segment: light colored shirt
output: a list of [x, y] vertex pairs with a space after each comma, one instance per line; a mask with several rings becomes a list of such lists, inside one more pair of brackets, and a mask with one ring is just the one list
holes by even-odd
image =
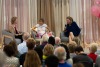
[[76, 54], [74, 53], [70, 53], [70, 58], [72, 58], [76, 56]]
[[20, 54], [23, 54], [28, 51], [28, 49], [26, 45], [26, 41], [23, 41], [23, 43], [19, 44], [18, 47], [17, 47]]
[[47, 25], [45, 24], [41, 25], [37, 24], [36, 27], [37, 27], [37, 31], [39, 35], [43, 35], [46, 31], [46, 29]]
[[6, 59], [3, 67], [19, 67], [19, 59], [15, 57], [11, 56], [13, 57], [7, 57]]

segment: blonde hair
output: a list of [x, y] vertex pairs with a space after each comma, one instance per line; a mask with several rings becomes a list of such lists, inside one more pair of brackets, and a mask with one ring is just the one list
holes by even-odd
[[48, 42], [49, 37], [48, 36], [46, 33], [45, 35], [43, 35], [41, 43], [42, 42]]
[[97, 45], [99, 44], [95, 43], [91, 43], [90, 46], [90, 50], [93, 54], [94, 53], [97, 51]]
[[41, 62], [37, 53], [35, 52], [37, 51], [31, 50], [29, 51], [27, 52], [29, 53], [27, 53], [25, 58], [24, 67], [41, 67]]
[[47, 44], [44, 48], [43, 51], [43, 55], [48, 56], [53, 55], [54, 49], [54, 48], [51, 44]]
[[12, 17], [11, 20], [11, 24], [14, 24], [17, 18], [18, 17]]
[[75, 47], [77, 46], [75, 42], [70, 43], [68, 44], [68, 48], [70, 53], [74, 53], [75, 51]]
[[73, 22], [73, 18], [69, 16], [65, 18], [68, 19], [72, 22]]

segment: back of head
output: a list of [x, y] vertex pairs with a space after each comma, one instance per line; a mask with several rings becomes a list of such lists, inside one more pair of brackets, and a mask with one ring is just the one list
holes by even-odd
[[55, 37], [55, 44], [60, 44], [61, 42], [61, 41], [60, 37]]
[[84, 51], [82, 47], [83, 46], [76, 46], [75, 51], [76, 52], [81, 53], [79, 52]]
[[99, 44], [95, 43], [91, 43], [93, 44], [90, 44], [90, 51], [91, 53], [95, 53], [97, 50], [97, 45]]
[[47, 46], [46, 44], [43, 50], [43, 55], [48, 56], [53, 55], [54, 49], [54, 48], [51, 44], [47, 44]]
[[13, 47], [15, 54], [14, 53], [15, 57], [18, 53], [17, 45], [15, 41], [12, 41], [8, 44], [11, 45]]
[[40, 67], [41, 63], [38, 55], [36, 51], [32, 50], [31, 50], [29, 51], [28, 51], [25, 58], [24, 67]]
[[68, 46], [69, 51], [70, 53], [74, 53], [75, 52], [76, 44], [74, 43], [70, 43]]
[[64, 48], [62, 47], [57, 47], [54, 51], [54, 55], [58, 57], [59, 61], [66, 60], [66, 52]]
[[68, 45], [62, 44], [59, 45], [64, 48], [66, 52], [66, 60], [70, 58], [70, 55], [69, 50], [67, 46]]
[[48, 43], [53, 45], [54, 47], [55, 43], [55, 38], [51, 36], [50, 38], [49, 36]]
[[23, 35], [23, 39], [24, 41], [28, 39], [30, 36], [31, 35], [27, 32], [26, 31]]
[[81, 63], [77, 63], [73, 64], [73, 67], [83, 67], [85, 66]]
[[34, 39], [33, 38], [29, 38], [28, 40], [27, 38], [27, 44], [28, 50], [33, 50], [35, 46], [36, 43]]
[[42, 44], [44, 42], [48, 42], [49, 37], [47, 36], [49, 35], [43, 35], [42, 40]]
[[59, 61], [57, 57], [53, 55], [49, 56], [48, 56], [45, 61], [46, 66], [49, 67], [58, 67]]
[[10, 56], [8, 57], [14, 56], [15, 52], [12, 46], [10, 45], [6, 45], [6, 47], [5, 45], [3, 50], [7, 56]]
[[40, 47], [35, 47], [35, 49], [34, 49], [38, 54], [41, 61], [42, 62], [43, 51], [42, 50]]

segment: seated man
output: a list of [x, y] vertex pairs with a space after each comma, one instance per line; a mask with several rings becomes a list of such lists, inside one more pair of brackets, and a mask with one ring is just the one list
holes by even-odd
[[69, 16], [66, 18], [67, 22], [68, 23], [66, 23], [64, 32], [65, 36], [71, 38], [73, 41], [74, 36], [78, 36], [79, 35], [81, 30], [80, 29], [76, 23], [77, 22], [73, 21], [73, 18]]
[[88, 55], [84, 53], [83, 48], [81, 46], [77, 46], [75, 49], [76, 56], [74, 57], [73, 58], [73, 63], [83, 63], [85, 67], [93, 67], [93, 60], [89, 57], [88, 56]]
[[[46, 24], [44, 23], [44, 19], [40, 19], [38, 24], [36, 24], [36, 26], [31, 29], [37, 33], [37, 37], [41, 37], [40, 38], [46, 33], [46, 29], [50, 31], [50, 30]], [[37, 27], [37, 31], [35, 30]]]
[[22, 37], [23, 37], [23, 42], [17, 46], [17, 48], [20, 54], [23, 54], [28, 51], [28, 49], [26, 45], [26, 42], [29, 37], [30, 37], [29, 33], [25, 32], [27, 33], [24, 33]]

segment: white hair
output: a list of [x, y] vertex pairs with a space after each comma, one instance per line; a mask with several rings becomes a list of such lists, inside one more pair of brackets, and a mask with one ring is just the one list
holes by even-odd
[[27, 40], [30, 36], [31, 35], [27, 32], [26, 31], [23, 35], [23, 40]]
[[48, 42], [49, 37], [48, 36], [46, 33], [45, 35], [43, 35], [41, 43], [42, 42]]
[[66, 52], [64, 48], [60, 46], [61, 47], [57, 47], [54, 51], [54, 55], [58, 57], [59, 60], [66, 60]]
[[61, 42], [61, 41], [60, 37], [55, 37], [55, 44], [60, 44]]

